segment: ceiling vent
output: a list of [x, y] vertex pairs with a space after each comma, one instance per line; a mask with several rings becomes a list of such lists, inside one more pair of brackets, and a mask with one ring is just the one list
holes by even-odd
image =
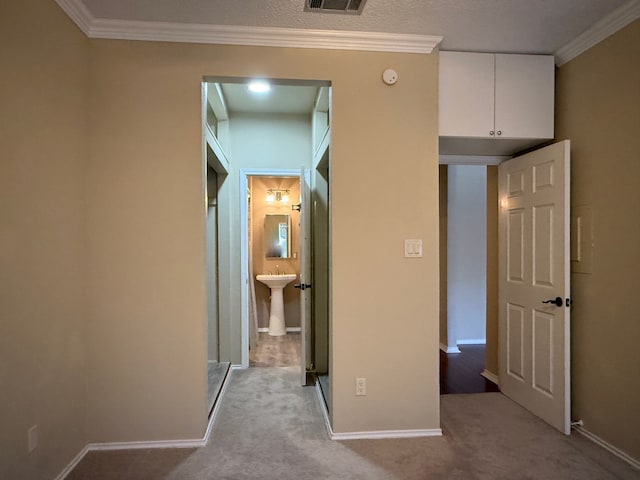
[[337, 13], [359, 15], [362, 11], [367, 0], [305, 0], [305, 6], [304, 11], [330, 13]]

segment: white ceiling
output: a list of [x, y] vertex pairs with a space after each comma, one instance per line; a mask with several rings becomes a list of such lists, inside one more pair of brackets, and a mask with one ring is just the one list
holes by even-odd
[[630, 0], [368, 0], [361, 16], [302, 11], [305, 0], [77, 0], [83, 3], [90, 15], [99, 20], [134, 20], [139, 21], [234, 26], [277, 27], [303, 29], [396, 33], [443, 36], [442, 49], [449, 50], [552, 54], [570, 42], [598, 21]]
[[269, 93], [253, 93], [248, 90], [247, 84], [239, 83], [222, 83], [221, 88], [229, 113], [250, 113], [289, 114], [309, 114], [313, 109], [319, 86], [302, 86], [272, 85]]

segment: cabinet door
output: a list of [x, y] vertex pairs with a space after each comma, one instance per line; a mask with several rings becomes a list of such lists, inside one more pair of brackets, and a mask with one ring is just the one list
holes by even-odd
[[552, 56], [529, 55], [495, 54], [495, 126], [496, 136], [502, 138], [554, 138], [554, 61]]
[[490, 137], [490, 133], [494, 128], [494, 55], [462, 52], [440, 52], [439, 83], [440, 94], [439, 117], [439, 136], [468, 137]]

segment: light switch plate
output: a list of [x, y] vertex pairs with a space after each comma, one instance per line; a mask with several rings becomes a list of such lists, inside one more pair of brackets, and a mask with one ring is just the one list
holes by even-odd
[[419, 258], [423, 256], [422, 239], [405, 239], [404, 244], [404, 258]]

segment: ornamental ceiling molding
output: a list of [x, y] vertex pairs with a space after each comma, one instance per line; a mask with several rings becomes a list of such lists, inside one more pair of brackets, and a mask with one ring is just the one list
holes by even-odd
[[429, 54], [439, 45], [443, 37], [426, 35], [371, 32], [301, 29], [285, 28], [194, 24], [102, 19], [95, 18], [80, 0], [55, 0], [58, 4], [89, 38], [156, 41], [211, 44], [327, 49]]
[[617, 9], [607, 16], [597, 22], [587, 30], [570, 42], [559, 49], [554, 53], [556, 65], [560, 67], [615, 33], [640, 17], [640, 0], [631, 0]]

